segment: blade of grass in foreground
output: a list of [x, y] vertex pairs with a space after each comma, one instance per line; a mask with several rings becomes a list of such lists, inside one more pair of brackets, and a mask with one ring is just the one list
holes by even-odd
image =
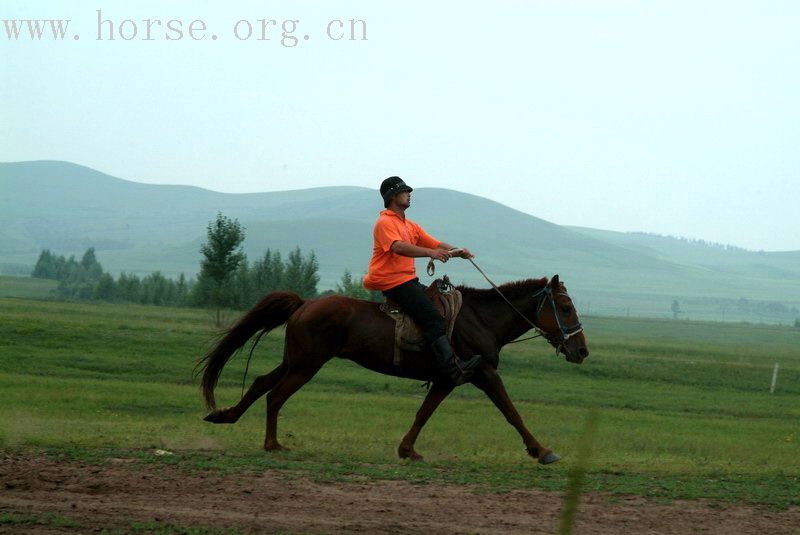
[[564, 504], [562, 510], [559, 531], [560, 535], [568, 535], [572, 534], [577, 513], [577, 509], [585, 478], [586, 471], [592, 454], [592, 450], [598, 423], [599, 414], [597, 410], [592, 410], [587, 416], [585, 426], [578, 445], [576, 462], [569, 472], [564, 498]]

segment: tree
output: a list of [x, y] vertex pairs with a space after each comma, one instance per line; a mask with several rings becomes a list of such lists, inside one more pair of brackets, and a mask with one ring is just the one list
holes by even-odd
[[114, 299], [115, 295], [115, 282], [112, 276], [108, 273], [103, 273], [100, 277], [94, 289], [93, 299], [110, 301]]
[[265, 295], [278, 289], [282, 286], [284, 266], [278, 251], [274, 253], [268, 248], [264, 255], [261, 259], [255, 261], [250, 272], [251, 278], [251, 285], [252, 291], [259, 299]]
[[159, 306], [169, 304], [170, 295], [170, 286], [175, 282], [166, 279], [158, 270], [146, 276], [142, 279], [142, 294], [140, 300], [140, 304], [151, 304]]
[[384, 300], [383, 296], [380, 291], [368, 290], [362, 284], [362, 279], [354, 280], [349, 270], [345, 268], [340, 284], [337, 284], [335, 293], [355, 298], [380, 302]]
[[282, 287], [287, 290], [295, 292], [303, 298], [312, 298], [318, 296], [317, 285], [319, 280], [318, 271], [319, 265], [313, 250], [308, 259], [304, 258], [299, 247], [296, 247], [289, 255], [283, 273]]
[[283, 287], [285, 283], [285, 276], [286, 266], [282, 259], [280, 252], [276, 251], [272, 256], [271, 261], [271, 267], [269, 271], [270, 275], [270, 285], [267, 293]]
[[176, 285], [175, 298], [175, 304], [179, 306], [186, 306], [188, 302], [189, 285], [184, 274], [185, 273], [181, 273], [178, 280]]
[[85, 271], [85, 277], [90, 281], [98, 281], [103, 272], [102, 266], [100, 264], [97, 260], [94, 247], [89, 247], [81, 259], [80, 265]]
[[59, 284], [56, 289], [56, 294], [63, 298], [70, 299], [75, 298], [83, 300], [89, 300], [94, 297], [95, 287], [98, 283], [103, 272], [102, 267], [98, 262], [94, 254], [94, 248], [89, 248], [83, 256], [81, 262], [77, 262], [73, 255], [63, 264], [63, 268], [58, 275]]
[[678, 300], [673, 300], [673, 302], [671, 306], [671, 312], [673, 313], [673, 317], [674, 319], [678, 319], [679, 314], [682, 313]]
[[245, 256], [240, 246], [244, 239], [244, 230], [238, 220], [229, 218], [218, 212], [215, 222], [208, 223], [207, 232], [207, 242], [202, 245], [201, 250], [203, 257], [198, 282], [202, 281], [201, 287], [207, 291], [203, 297], [201, 304], [216, 307], [216, 322], [219, 326], [221, 321], [220, 312], [223, 307], [233, 305], [235, 297], [231, 282], [232, 277], [240, 263], [244, 260]]
[[312, 298], [318, 295], [317, 285], [320, 278], [318, 274], [319, 265], [313, 250], [312, 250], [307, 260], [302, 263], [300, 296], [304, 298]]
[[254, 305], [257, 301], [257, 297], [253, 290], [252, 270], [248, 264], [246, 256], [240, 264], [234, 273], [232, 280], [235, 293], [234, 307], [240, 309], [247, 309]]
[[[40, 254], [31, 276], [38, 278], [43, 278], [64, 281], [71, 277], [76, 280], [76, 269], [82, 267], [72, 255], [68, 260], [62, 255], [56, 255], [45, 248]], [[92, 266], [98, 262], [90, 260], [94, 257], [94, 249], [92, 248], [84, 255], [87, 266]], [[95, 268], [95, 274], [99, 279], [99, 274]], [[100, 268], [100, 273], [102, 272], [102, 268]]]
[[121, 300], [139, 303], [140, 301], [141, 283], [138, 277], [134, 274], [128, 275], [123, 271], [118, 278], [117, 285], [117, 295]]
[[299, 247], [298, 247], [289, 254], [285, 267], [282, 287], [287, 290], [296, 292], [298, 295], [301, 286], [302, 268], [303, 259]]
[[57, 279], [56, 260], [50, 250], [44, 249], [40, 254], [31, 276], [32, 277], [46, 279]]
[[353, 282], [353, 279], [349, 269], [345, 269], [340, 283], [336, 287], [335, 292], [342, 295], [361, 299], [365, 298], [364, 294], [366, 290], [362, 291], [361, 285]]

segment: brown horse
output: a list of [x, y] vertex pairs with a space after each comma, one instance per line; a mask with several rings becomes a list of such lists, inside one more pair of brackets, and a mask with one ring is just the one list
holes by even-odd
[[[200, 361], [202, 368], [202, 391], [208, 408], [212, 410], [205, 419], [214, 423], [234, 423], [260, 397], [267, 393], [267, 421], [264, 448], [269, 451], [283, 449], [277, 439], [277, 418], [282, 405], [316, 374], [325, 363], [335, 357], [349, 359], [371, 370], [384, 374], [433, 382], [410, 430], [401, 441], [398, 451], [400, 458], [421, 459], [413, 447], [422, 428], [440, 403], [452, 392], [454, 385], [437, 377], [432, 355], [416, 352], [404, 352], [401, 367], [394, 364], [394, 321], [379, 309], [378, 303], [335, 295], [305, 301], [292, 292], [274, 292], [267, 295], [238, 321]], [[507, 393], [497, 370], [501, 348], [530, 330], [532, 321], [543, 336], [572, 363], [580, 363], [589, 355], [577, 312], [564, 286], [556, 275], [548, 282], [547, 278], [522, 280], [501, 285], [499, 289], [509, 302], [493, 289], [480, 289], [458, 286], [463, 296], [463, 305], [454, 327], [452, 341], [456, 353], [463, 356], [482, 355], [482, 361], [470, 382], [485, 392], [521, 436], [529, 455], [545, 465], [559, 460], [558, 456], [539, 442], [527, 429]], [[283, 361], [268, 374], [256, 378], [250, 388], [235, 406], [215, 410], [214, 388], [226, 362], [256, 333], [264, 333], [286, 323]]]

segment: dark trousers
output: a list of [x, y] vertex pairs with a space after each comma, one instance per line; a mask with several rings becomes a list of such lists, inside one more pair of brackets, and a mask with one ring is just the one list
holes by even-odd
[[403, 310], [417, 322], [427, 342], [431, 343], [441, 336], [447, 334], [443, 319], [430, 299], [425, 293], [425, 286], [419, 282], [418, 277], [382, 292], [384, 296], [391, 298], [401, 306]]

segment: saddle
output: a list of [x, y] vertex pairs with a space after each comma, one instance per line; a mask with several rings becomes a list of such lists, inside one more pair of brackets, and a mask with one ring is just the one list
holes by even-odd
[[[426, 341], [417, 323], [401, 309], [397, 303], [387, 297], [385, 302], [380, 305], [380, 309], [395, 321], [394, 366], [400, 366], [402, 358], [402, 351], [413, 351], [420, 352], [425, 351]], [[442, 278], [434, 280], [425, 292], [444, 319], [448, 339], [451, 339], [455, 322], [463, 302], [461, 292], [452, 285], [447, 275]]]

